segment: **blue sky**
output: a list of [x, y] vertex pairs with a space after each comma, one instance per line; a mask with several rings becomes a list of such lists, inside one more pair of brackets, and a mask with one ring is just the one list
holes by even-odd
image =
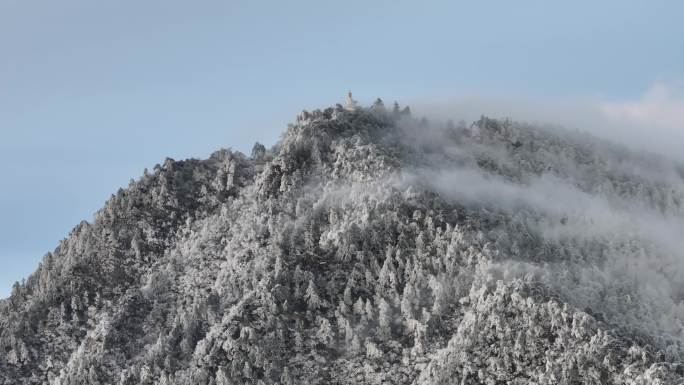
[[684, 2], [678, 1], [424, 1], [343, 1], [134, 1], [98, 2], [83, 0], [42, 1], [0, 0], [0, 162], [4, 170], [0, 190], [0, 296], [7, 295], [12, 283], [31, 273], [44, 253], [52, 249], [82, 219], [88, 220], [114, 191], [165, 158], [205, 157], [222, 146], [247, 152], [256, 140], [272, 145], [298, 111], [340, 102], [349, 88], [362, 103], [378, 97], [403, 103], [478, 95], [504, 95], [542, 100], [600, 99], [611, 116], [642, 117], [644, 109], [672, 118], [662, 124], [675, 130], [681, 122], [682, 98], [676, 86], [684, 74]]

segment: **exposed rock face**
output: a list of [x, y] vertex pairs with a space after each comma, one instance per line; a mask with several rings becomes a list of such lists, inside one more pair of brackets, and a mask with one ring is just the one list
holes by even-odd
[[678, 166], [664, 159], [636, 154], [585, 135], [550, 130], [484, 118], [470, 126], [434, 126], [411, 118], [407, 112], [387, 112], [378, 101], [372, 108], [334, 108], [302, 114], [270, 151], [256, 145], [252, 157], [222, 149], [206, 160], [168, 161], [112, 197], [91, 223], [82, 222], [53, 252], [46, 255], [36, 272], [0, 304], [0, 384], [532, 384], [675, 384], [684, 382], [684, 245], [678, 237], [684, 229], [684, 181]]

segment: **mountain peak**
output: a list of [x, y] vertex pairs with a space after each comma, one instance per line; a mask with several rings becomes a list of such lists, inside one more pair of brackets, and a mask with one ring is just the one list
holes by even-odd
[[90, 223], [81, 223], [0, 306], [0, 384], [196, 384], [395, 383], [399, 384], [484, 383], [677, 383], [683, 380], [682, 252], [674, 240], [684, 226], [684, 192], [676, 166], [667, 160], [646, 157], [585, 135], [484, 117], [470, 125], [415, 119], [397, 104], [389, 111], [380, 99], [371, 106], [335, 107], [301, 113], [271, 149], [257, 143], [249, 156], [228, 150], [216, 151], [208, 160], [167, 160], [113, 196]]

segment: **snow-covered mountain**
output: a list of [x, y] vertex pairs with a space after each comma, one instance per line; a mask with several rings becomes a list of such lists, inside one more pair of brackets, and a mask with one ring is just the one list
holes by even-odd
[[585, 134], [484, 118], [472, 124], [434, 123], [411, 117], [409, 109], [385, 108], [380, 101], [368, 108], [345, 109], [340, 106], [301, 114], [272, 149], [256, 144], [250, 156], [222, 149], [206, 160], [167, 161], [112, 197], [91, 223], [82, 222], [0, 306], [0, 384], [214, 384], [684, 384], [684, 168], [664, 158], [636, 153]]

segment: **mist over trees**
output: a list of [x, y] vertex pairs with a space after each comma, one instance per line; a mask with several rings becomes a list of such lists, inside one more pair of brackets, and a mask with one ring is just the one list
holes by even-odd
[[434, 122], [412, 116], [409, 107], [386, 106], [379, 98], [372, 106], [349, 109], [338, 106], [300, 114], [278, 143], [269, 149], [257, 142], [250, 155], [222, 149], [205, 160], [166, 161], [113, 195], [92, 223], [80, 223], [23, 283], [15, 285], [11, 297], [0, 302], [0, 384], [209, 384], [530, 384], [674, 384], [684, 381], [684, 250], [677, 236], [684, 227], [684, 168], [656, 155], [637, 154], [587, 135], [483, 117], [474, 123]]

